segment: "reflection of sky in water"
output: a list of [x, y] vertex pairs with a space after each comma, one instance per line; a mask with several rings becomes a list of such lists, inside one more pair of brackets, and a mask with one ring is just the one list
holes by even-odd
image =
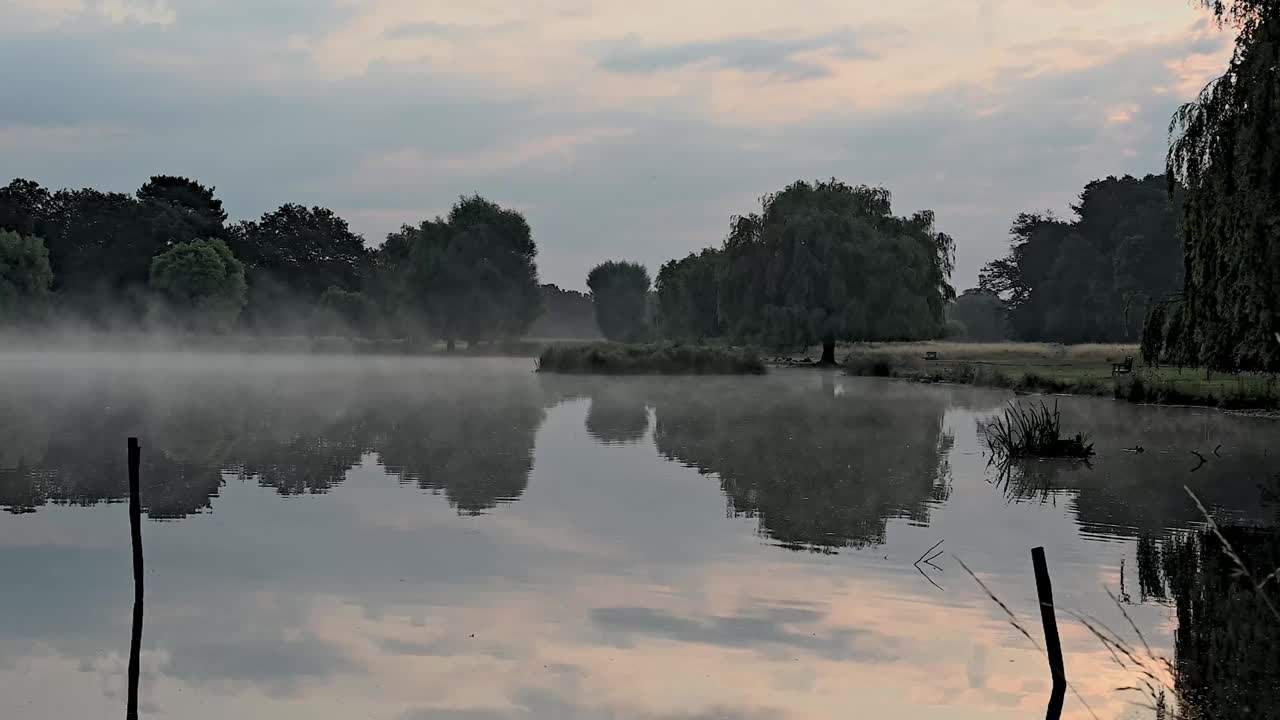
[[[1029, 547], [1047, 546], [1059, 606], [1122, 622], [1101, 588], [1117, 586], [1123, 557], [1129, 592], [1137, 594], [1131, 526], [1174, 527], [1193, 518], [1179, 497], [1184, 481], [1219, 485], [1215, 502], [1236, 514], [1258, 513], [1254, 480], [1227, 488], [1224, 474], [1189, 477], [1186, 448], [1223, 446], [1238, 467], [1262, 466], [1263, 430], [1222, 416], [1085, 401], [1064, 402], [1064, 421], [1095, 429], [1101, 455], [1094, 468], [1060, 473], [1044, 502], [990, 484], [974, 421], [1000, 405], [1002, 394], [787, 373], [760, 380], [724, 380], [540, 381], [515, 362], [494, 366], [493, 377], [553, 396], [537, 429], [528, 480], [496, 477], [521, 461], [470, 464], [464, 455], [490, 447], [519, 456], [500, 439], [450, 434], [433, 425], [421, 435], [444, 447], [424, 455], [391, 428], [369, 433], [379, 450], [358, 449], [355, 467], [322, 495], [280, 498], [280, 490], [230, 472], [210, 510], [175, 521], [144, 524], [148, 585], [142, 683], [146, 714], [190, 718], [724, 718], [1024, 718], [1042, 713], [1049, 686], [1047, 667], [951, 558], [961, 556], [1037, 632]], [[120, 713], [131, 595], [126, 507], [102, 503], [92, 507], [39, 506], [35, 513], [0, 516], [0, 696], [6, 718], [95, 717]], [[703, 420], [714, 414], [747, 443], [761, 442], [743, 424], [769, 420], [742, 408], [783, 392], [807, 392], [840, 403], [891, 402], [884, 428], [941, 422], [944, 456], [927, 463], [940, 475], [922, 486], [875, 493], [885, 539], [819, 553], [779, 548], [776, 528], [793, 534], [807, 499], [779, 505], [771, 490]], [[1062, 617], [1069, 677], [1102, 718], [1124, 717], [1131, 710], [1114, 688], [1131, 682], [1093, 637]], [[850, 426], [831, 431], [852, 473], [876, 467], [891, 486], [908, 456], [858, 440], [878, 436], [872, 427]], [[660, 433], [697, 459], [741, 474], [735, 489], [770, 503], [747, 516], [720, 490], [725, 478], [664, 459], [654, 446]], [[1129, 608], [1155, 645], [1170, 646], [1171, 610], [1154, 604]], [[467, 385], [428, 407], [387, 409], [407, 424], [415, 412], [440, 414], [457, 425], [471, 390]], [[432, 482], [388, 478], [385, 452], [392, 445]], [[805, 458], [756, 450], [761, 471], [803, 474]], [[911, 564], [924, 549], [945, 538], [944, 551], [932, 587]], [[338, 433], [341, 400], [316, 392], [323, 437]], [[467, 426], [478, 435], [506, 432], [500, 420]], [[401, 378], [407, 387], [439, 379], [430, 369]], [[450, 482], [449, 471], [476, 474], [462, 491]], [[841, 406], [824, 420], [864, 422]], [[1118, 450], [1139, 440], [1149, 449], [1141, 458]], [[1070, 696], [1067, 717], [1089, 716]], [[791, 417], [774, 432], [804, 431]], [[482, 502], [487, 491], [508, 502]], [[182, 415], [170, 402], [161, 416]]]

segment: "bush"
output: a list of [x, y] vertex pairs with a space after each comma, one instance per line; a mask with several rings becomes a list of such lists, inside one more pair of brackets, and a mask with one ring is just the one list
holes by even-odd
[[766, 368], [760, 357], [743, 349], [725, 347], [658, 343], [654, 344], [599, 343], [549, 346], [538, 357], [538, 371], [571, 374], [763, 374]]
[[895, 375], [896, 363], [893, 357], [884, 353], [851, 354], [845, 358], [844, 365], [845, 370], [849, 375], [883, 377], [891, 377]]

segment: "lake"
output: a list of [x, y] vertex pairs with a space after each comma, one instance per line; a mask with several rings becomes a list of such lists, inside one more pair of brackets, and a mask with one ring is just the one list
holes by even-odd
[[[904, 383], [800, 369], [742, 378], [597, 378], [536, 375], [529, 359], [478, 359], [6, 353], [0, 361], [0, 715], [8, 719], [113, 717], [123, 714], [132, 596], [125, 462], [126, 436], [141, 438], [147, 596], [141, 682], [143, 716], [191, 719], [375, 718], [384, 720], [549, 718], [655, 720], [887, 717], [920, 720], [1042, 717], [1051, 682], [1046, 661], [959, 564], [963, 560], [1041, 641], [1030, 548], [1045, 546], [1058, 606], [1068, 679], [1100, 718], [1144, 717], [1131, 673], [1067, 611], [1092, 616], [1130, 638], [1133, 634], [1107, 590], [1116, 594], [1155, 652], [1173, 656], [1176, 612], [1139, 582], [1138, 542], [1202, 526], [1186, 484], [1224, 521], [1275, 525], [1276, 423], [1199, 409], [1142, 407], [1093, 398], [1058, 399], [1064, 430], [1091, 432], [1099, 454], [1090, 465], [1046, 461], [1004, 478], [989, 465], [978, 427], [1014, 396], [1001, 391]], [[1093, 717], [1069, 692], [1065, 718]], [[916, 561], [939, 542], [932, 565]]]

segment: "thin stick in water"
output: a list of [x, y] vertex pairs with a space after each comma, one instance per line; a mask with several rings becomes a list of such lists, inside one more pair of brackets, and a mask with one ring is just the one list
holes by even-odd
[[140, 652], [143, 618], [144, 588], [144, 570], [141, 531], [141, 510], [139, 485], [140, 448], [137, 438], [129, 437], [128, 442], [129, 510], [133, 567], [134, 593], [130, 653], [128, 669], [128, 686], [126, 720], [138, 720], [138, 690], [140, 670]]
[[1049, 662], [1053, 684], [1053, 688], [1046, 716], [1048, 720], [1056, 720], [1061, 717], [1066, 688], [1065, 667], [1054, 607], [1051, 581], [1048, 571], [1043, 547], [1036, 547], [1031, 549], [1037, 590], [1045, 639], [1045, 647]]

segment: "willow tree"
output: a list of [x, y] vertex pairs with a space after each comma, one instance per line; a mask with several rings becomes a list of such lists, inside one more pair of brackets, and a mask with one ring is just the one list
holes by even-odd
[[1185, 269], [1183, 355], [1206, 367], [1225, 370], [1280, 370], [1280, 348], [1273, 336], [1280, 328], [1280, 176], [1280, 6], [1273, 0], [1201, 0], [1222, 24], [1232, 26], [1237, 33], [1235, 50], [1225, 73], [1205, 87], [1197, 99], [1179, 109], [1171, 123], [1167, 169], [1171, 180], [1181, 181], [1186, 187], [1184, 227]]
[[949, 282], [954, 256], [954, 240], [935, 229], [932, 211], [920, 211], [908, 217], [893, 216], [890, 193], [884, 188], [848, 185], [835, 179], [811, 184], [802, 180], [762, 199], [761, 212], [733, 218], [726, 242], [719, 289], [719, 308], [731, 336], [779, 346], [823, 344], [822, 363], [833, 364], [835, 343], [840, 340], [917, 340], [941, 335], [944, 307], [956, 295]]
[[244, 267], [221, 238], [180, 243], [153, 258], [150, 274], [150, 284], [159, 301], [152, 306], [153, 318], [163, 322], [171, 322], [199, 331], [229, 331], [246, 303], [246, 284]]
[[610, 340], [626, 342], [637, 342], [645, 340], [649, 333], [647, 318], [650, 287], [650, 277], [646, 268], [638, 263], [626, 261], [606, 261], [592, 268], [586, 280], [591, 295], [597, 323], [602, 334]]
[[53, 278], [48, 252], [41, 238], [0, 230], [0, 323], [7, 324], [34, 320], [40, 317], [48, 302]]

